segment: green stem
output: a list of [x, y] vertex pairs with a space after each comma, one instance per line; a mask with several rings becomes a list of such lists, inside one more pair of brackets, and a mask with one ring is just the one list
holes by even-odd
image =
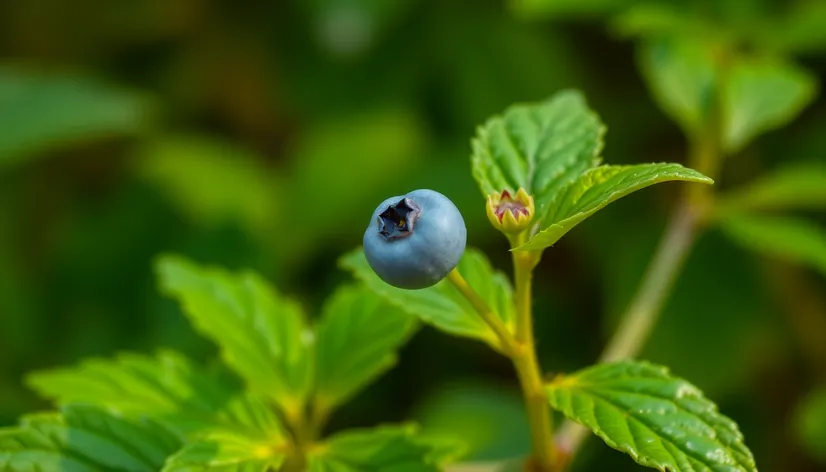
[[459, 291], [464, 296], [495, 334], [498, 340], [503, 353], [512, 358], [521, 348], [516, 341], [508, 329], [501, 320], [498, 315], [491, 310], [483, 299], [471, 288], [463, 277], [459, 273], [457, 269], [453, 269], [448, 275], [447, 278]]
[[472, 289], [455, 269], [448, 275], [448, 279], [465, 297], [497, 336], [505, 354], [509, 356], [514, 364], [524, 396], [530, 425], [533, 447], [532, 470], [538, 472], [556, 472], [556, 449], [552, 434], [552, 419], [542, 380], [541, 369], [538, 363], [532, 333], [531, 302], [531, 273], [536, 261], [534, 254], [514, 253], [517, 317], [517, 333], [523, 336], [524, 341], [518, 341], [479, 295]]
[[516, 314], [516, 340], [523, 348], [513, 360], [524, 396], [531, 431], [533, 451], [533, 470], [547, 472], [556, 470], [557, 462], [556, 446], [552, 434], [553, 429], [550, 408], [542, 381], [542, 371], [537, 360], [533, 331], [532, 304], [532, 271], [538, 261], [536, 255], [530, 252], [513, 252]]

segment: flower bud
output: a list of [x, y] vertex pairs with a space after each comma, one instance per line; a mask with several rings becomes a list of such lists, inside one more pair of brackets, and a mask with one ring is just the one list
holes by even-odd
[[528, 227], [532, 221], [535, 209], [533, 197], [528, 194], [523, 188], [520, 188], [515, 195], [511, 195], [508, 190], [503, 190], [501, 193], [495, 192], [487, 197], [487, 215], [492, 225], [499, 230], [507, 234], [519, 233]]

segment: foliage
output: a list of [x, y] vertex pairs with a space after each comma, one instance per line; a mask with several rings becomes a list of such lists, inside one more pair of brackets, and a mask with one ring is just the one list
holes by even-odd
[[[522, 470], [528, 454], [534, 469], [547, 469], [542, 429], [555, 433], [564, 470], [638, 470], [639, 466], [609, 448], [567, 440], [592, 432], [647, 467], [674, 470], [807, 470], [823, 459], [821, 382], [826, 357], [824, 332], [826, 253], [823, 212], [826, 207], [822, 99], [826, 9], [817, 1], [506, 0], [442, 2], [347, 0], [246, 3], [147, 0], [126, 6], [45, 0], [0, 5], [0, 290], [0, 423], [0, 470], [439, 470], [452, 461], [507, 461], [500, 464], [459, 464], [455, 469]], [[451, 279], [419, 292], [396, 290], [377, 279], [356, 247], [376, 201], [417, 188], [443, 191], [462, 211], [472, 244]], [[486, 195], [523, 188], [537, 200], [529, 230], [502, 239], [488, 226], [478, 188]], [[605, 336], [610, 348], [639, 317], [625, 355], [650, 359], [584, 366], [596, 359]], [[681, 221], [689, 221], [680, 254], [668, 259], [669, 235]], [[794, 404], [798, 445], [778, 436], [791, 428], [786, 414]], [[544, 424], [550, 407], [567, 417], [559, 429]], [[23, 414], [44, 407], [23, 385], [55, 405], [54, 412]], [[447, 342], [421, 323], [475, 342]], [[669, 180], [683, 183], [637, 191]], [[355, 280], [333, 270], [336, 260]], [[385, 424], [411, 417], [422, 423]], [[668, 365], [692, 384], [656, 365]]]

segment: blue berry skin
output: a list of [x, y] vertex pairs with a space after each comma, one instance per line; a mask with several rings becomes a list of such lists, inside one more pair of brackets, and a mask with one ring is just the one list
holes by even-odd
[[462, 215], [450, 199], [435, 191], [421, 188], [407, 194], [386, 199], [375, 210], [363, 238], [364, 251], [369, 265], [380, 278], [390, 285], [405, 289], [422, 289], [435, 284], [444, 278], [458, 263], [465, 249], [467, 232]]

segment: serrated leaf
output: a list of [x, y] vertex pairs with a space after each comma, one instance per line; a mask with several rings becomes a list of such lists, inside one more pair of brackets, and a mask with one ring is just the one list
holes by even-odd
[[461, 453], [461, 446], [452, 440], [418, 436], [413, 426], [384, 426], [371, 429], [359, 429], [346, 431], [336, 435], [310, 452], [308, 459], [310, 472], [366, 472], [379, 470], [389, 472], [436, 472], [441, 470], [441, 465]]
[[339, 289], [326, 304], [316, 331], [316, 373], [315, 398], [318, 406], [325, 410], [344, 402], [362, 388], [395, 364], [396, 360], [396, 350], [408, 339], [416, 325], [416, 319], [407, 313], [399, 313], [397, 309], [363, 286], [346, 286]]
[[116, 135], [133, 133], [141, 129], [148, 117], [146, 103], [134, 93], [118, 89], [87, 77], [64, 75], [51, 75], [3, 66], [0, 70], [0, 165], [13, 164], [37, 153], [62, 144]]
[[815, 97], [817, 88], [817, 78], [810, 72], [787, 62], [769, 59], [741, 59], [733, 62], [726, 72], [725, 83], [722, 91], [723, 145], [727, 152], [735, 152], [741, 149], [757, 135], [782, 126], [793, 120]]
[[52, 369], [34, 372], [27, 376], [27, 384], [41, 395], [62, 404], [81, 402], [92, 404], [130, 414], [168, 415], [181, 414], [197, 417], [220, 409], [241, 390], [228, 379], [205, 371], [190, 363], [185, 357], [170, 351], [161, 351], [154, 357], [129, 353], [121, 354], [113, 359], [87, 359], [76, 367]]
[[253, 390], [269, 397], [289, 415], [298, 415], [311, 384], [311, 335], [305, 326], [303, 313], [297, 303], [281, 295], [258, 274], [247, 271], [233, 273], [216, 268], [200, 266], [179, 256], [163, 256], [156, 264], [162, 290], [180, 301], [185, 312], [197, 330], [216, 343], [226, 364], [237, 372]]
[[811, 456], [815, 458], [822, 463], [826, 464], [826, 388], [821, 387], [808, 395], [797, 409], [795, 416], [795, 425], [798, 436], [804, 446]]
[[818, 163], [794, 163], [774, 171], [745, 186], [730, 191], [720, 196], [717, 206], [721, 212], [741, 212], [759, 210], [804, 209], [815, 209], [826, 208], [826, 165]]
[[722, 228], [733, 241], [748, 249], [791, 262], [810, 266], [826, 274], [826, 230], [806, 220], [790, 217], [731, 215], [721, 221]]
[[23, 418], [20, 426], [0, 431], [0, 470], [26, 472], [40, 470], [74, 472], [98, 472], [102, 470], [116, 472], [154, 472], [160, 470], [167, 456], [176, 451], [181, 445], [180, 439], [158, 423], [150, 420], [129, 420], [96, 407], [75, 405], [64, 407], [61, 413], [45, 413], [29, 415]]
[[[484, 341], [495, 347], [500, 347], [496, 335], [460, 293], [448, 281], [444, 280], [433, 286], [422, 290], [403, 290], [388, 285], [375, 274], [368, 264], [361, 248], [342, 257], [339, 264], [349, 270], [371, 290], [397, 309], [418, 317], [423, 321], [451, 334], [479, 339]], [[460, 273], [472, 288], [484, 298], [490, 308], [495, 311], [508, 328], [512, 328], [514, 321], [514, 310], [512, 300], [512, 288], [506, 276], [500, 272], [495, 271], [482, 253], [473, 249], [467, 249], [457, 268]]]
[[194, 472], [198, 471], [229, 472], [266, 472], [272, 470], [278, 470], [285, 458], [287, 447], [281, 437], [249, 436], [227, 431], [215, 431], [196, 441], [186, 445], [177, 453], [168, 459], [162, 472]]
[[193, 364], [181, 355], [171, 351], [162, 351], [153, 357], [138, 354], [124, 353], [112, 359], [87, 359], [75, 367], [39, 371], [27, 375], [27, 384], [41, 395], [63, 405], [75, 403], [90, 404], [130, 416], [149, 415], [159, 418], [178, 432], [192, 436], [211, 429], [235, 428], [244, 430], [281, 431], [278, 421], [268, 407], [251, 394], [244, 394], [235, 379], [220, 372], [211, 372]]
[[702, 132], [710, 110], [715, 86], [716, 68], [708, 45], [692, 38], [670, 38], [645, 40], [638, 46], [638, 59], [642, 72], [655, 99], [662, 110], [678, 123], [688, 136], [696, 136]]
[[558, 191], [585, 171], [599, 164], [605, 129], [596, 114], [588, 108], [584, 96], [577, 91], [566, 90], [557, 93], [547, 100], [535, 104], [510, 106], [502, 115], [492, 117], [483, 125], [478, 128], [476, 136], [473, 140], [472, 168], [474, 177], [477, 181], [483, 194], [487, 195], [507, 189], [512, 192], [523, 188], [534, 197], [538, 215], [544, 214], [548, 205]]
[[670, 374], [666, 368], [643, 362], [625, 362], [596, 365], [570, 375], [561, 376], [547, 385], [546, 389], [551, 406], [569, 418], [588, 427], [610, 446], [628, 454], [639, 464], [666, 472], [751, 472], [757, 470], [752, 454], [743, 442], [743, 436], [734, 422], [717, 411], [716, 405], [707, 399], [695, 386]]
[[633, 192], [658, 183], [670, 181], [682, 181], [711, 184], [712, 180], [696, 171], [677, 164], [660, 163], [625, 166], [602, 166], [586, 172], [559, 192], [544, 218], [541, 231], [515, 250], [541, 250], [554, 244], [575, 226], [609, 204]]

